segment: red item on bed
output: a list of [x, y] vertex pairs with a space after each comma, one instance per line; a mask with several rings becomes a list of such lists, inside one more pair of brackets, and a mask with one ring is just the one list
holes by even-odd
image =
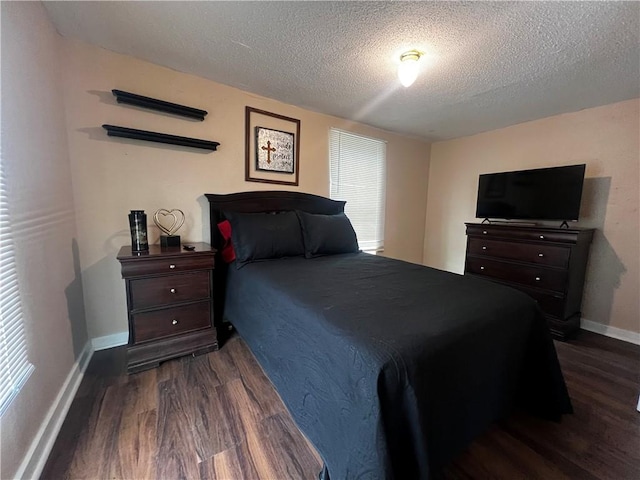
[[218, 228], [224, 240], [223, 245], [221, 250], [222, 258], [224, 262], [229, 263], [233, 262], [236, 258], [234, 249], [231, 240], [232, 230], [230, 222], [227, 220], [218, 223]]

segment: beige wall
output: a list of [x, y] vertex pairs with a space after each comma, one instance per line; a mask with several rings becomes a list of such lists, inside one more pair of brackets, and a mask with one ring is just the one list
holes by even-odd
[[7, 177], [9, 200], [29, 358], [35, 369], [23, 388], [1, 419], [1, 436], [0, 479], [13, 478], [72, 367], [87, 340], [76, 238], [75, 218], [58, 56], [59, 37], [49, 22], [41, 3], [28, 2], [1, 2], [2, 118], [2, 161]]
[[639, 270], [640, 247], [639, 204], [640, 124], [638, 99], [547, 118], [473, 136], [433, 144], [431, 150], [424, 252], [424, 264], [459, 273], [463, 271], [466, 241], [464, 221], [474, 221], [478, 177], [481, 173], [583, 163], [587, 164], [586, 176], [580, 220], [576, 226], [597, 228], [590, 254], [583, 305], [583, 318], [606, 325], [640, 333]]
[[[422, 259], [429, 149], [429, 144], [284, 104], [199, 78], [71, 40], [64, 40], [64, 86], [69, 141], [88, 327], [91, 338], [127, 331], [124, 286], [115, 256], [120, 246], [130, 244], [127, 215], [131, 209], [143, 209], [149, 214], [160, 208], [181, 208], [186, 214], [186, 224], [179, 232], [185, 241], [209, 240], [208, 207], [204, 200], [203, 193], [225, 193], [251, 190], [292, 188], [244, 181], [244, 110], [246, 105], [296, 118], [301, 120], [300, 191], [328, 196], [328, 133], [331, 126], [387, 140], [388, 169], [385, 245], [387, 255], [419, 263]], [[105, 123], [212, 140], [220, 142], [219, 150], [213, 153], [150, 143], [109, 138], [100, 126]], [[191, 121], [117, 104], [110, 91], [116, 88], [204, 109], [210, 112], [204, 122]], [[152, 242], [158, 240], [158, 232], [154, 225], [150, 233]]]

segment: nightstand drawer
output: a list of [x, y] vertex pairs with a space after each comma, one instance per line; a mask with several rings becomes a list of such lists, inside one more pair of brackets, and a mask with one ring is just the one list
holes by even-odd
[[197, 272], [151, 278], [147, 278], [132, 280], [130, 284], [131, 300], [131, 309], [136, 310], [175, 303], [193, 300], [205, 299], [210, 297], [211, 287], [210, 281], [211, 277], [210, 271], [199, 271]]
[[563, 292], [566, 284], [566, 271], [541, 267], [520, 265], [474, 257], [467, 257], [466, 271], [475, 274], [494, 278], [538, 288]]
[[134, 332], [134, 343], [137, 344], [141, 342], [154, 340], [206, 328], [211, 326], [211, 315], [210, 302], [206, 301], [190, 305], [147, 312], [132, 315], [133, 328]]
[[171, 274], [193, 270], [212, 269], [214, 266], [214, 259], [213, 255], [195, 255], [191, 257], [183, 254], [183, 258], [167, 257], [169, 258], [159, 258], [130, 261], [122, 264], [122, 276], [125, 278], [136, 276], [164, 274]]
[[563, 268], [567, 268], [571, 251], [570, 248], [562, 246], [492, 240], [476, 238], [469, 238], [468, 245], [468, 254], [516, 260], [521, 262], [552, 266]]

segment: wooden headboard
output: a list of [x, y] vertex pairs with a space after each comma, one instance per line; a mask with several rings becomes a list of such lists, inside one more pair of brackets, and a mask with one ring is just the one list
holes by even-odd
[[217, 224], [225, 219], [223, 212], [228, 211], [244, 213], [254, 213], [284, 211], [301, 210], [309, 213], [322, 214], [335, 214], [342, 213], [346, 202], [333, 200], [323, 197], [307, 193], [286, 191], [252, 191], [228, 194], [205, 194], [209, 202], [210, 208], [210, 229], [212, 246], [217, 249], [213, 291], [214, 301], [215, 323], [223, 335], [225, 330], [222, 325], [226, 287], [227, 265], [222, 261], [220, 250], [223, 242]]
[[337, 214], [344, 211], [345, 202], [333, 200], [323, 197], [307, 193], [286, 191], [252, 191], [228, 194], [205, 194], [210, 204], [210, 216], [211, 244], [216, 248], [220, 248], [222, 239], [217, 224], [224, 219], [223, 211], [230, 211], [244, 213], [253, 213], [300, 210], [310, 213], [323, 214]]

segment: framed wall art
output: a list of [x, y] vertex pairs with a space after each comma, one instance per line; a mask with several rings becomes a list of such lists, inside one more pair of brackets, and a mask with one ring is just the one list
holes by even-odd
[[247, 181], [298, 186], [299, 182], [300, 121], [296, 119], [246, 106], [245, 114], [245, 180]]

